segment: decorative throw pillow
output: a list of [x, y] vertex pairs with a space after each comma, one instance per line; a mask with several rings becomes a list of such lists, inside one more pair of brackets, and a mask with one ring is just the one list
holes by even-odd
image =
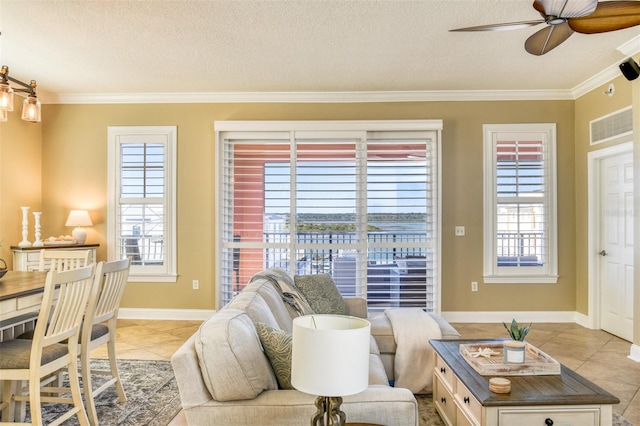
[[295, 275], [294, 280], [295, 284], [299, 289], [313, 310], [317, 314], [325, 314], [348, 315], [348, 307], [330, 274], [314, 274], [312, 275]]
[[268, 359], [276, 376], [280, 389], [286, 389], [290, 390], [295, 388], [291, 384], [292, 343], [292, 337], [290, 333], [272, 327], [263, 323], [257, 323], [255, 325], [261, 342]]

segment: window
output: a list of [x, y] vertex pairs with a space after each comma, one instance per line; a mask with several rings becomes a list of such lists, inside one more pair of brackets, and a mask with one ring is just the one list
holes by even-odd
[[148, 282], [176, 282], [176, 246], [175, 201], [177, 130], [174, 126], [157, 127], [153, 126], [134, 126], [130, 127], [108, 127], [108, 259], [132, 258], [129, 281]]
[[439, 142], [441, 121], [342, 122], [216, 122], [215, 127], [220, 148], [218, 186], [218, 226], [220, 241], [217, 257], [220, 304], [224, 304], [249, 281], [252, 275], [266, 268], [283, 268], [291, 274], [331, 274], [342, 294], [367, 296], [369, 310], [381, 310], [394, 306], [418, 306], [436, 312], [439, 292]]
[[484, 188], [485, 205], [484, 226], [484, 281], [488, 283], [556, 283], [557, 277], [556, 180], [556, 169], [555, 124], [508, 124], [508, 125], [484, 125], [484, 153], [485, 165]]

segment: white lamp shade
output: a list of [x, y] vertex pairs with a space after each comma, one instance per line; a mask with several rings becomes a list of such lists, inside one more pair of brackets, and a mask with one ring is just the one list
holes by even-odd
[[356, 317], [336, 315], [310, 315], [294, 318], [293, 323], [292, 346], [292, 364], [291, 383], [296, 389], [309, 394], [328, 397], [353, 395], [361, 392], [368, 387], [369, 369], [370, 327], [369, 321]]
[[91, 226], [93, 225], [90, 217], [88, 211], [84, 210], [71, 210], [67, 219], [65, 226]]

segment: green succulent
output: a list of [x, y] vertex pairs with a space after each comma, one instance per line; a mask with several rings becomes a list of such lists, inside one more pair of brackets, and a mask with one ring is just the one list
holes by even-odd
[[509, 327], [505, 322], [503, 325], [513, 340], [524, 341], [525, 337], [530, 330], [532, 323], [525, 327], [520, 328], [515, 319], [513, 319]]

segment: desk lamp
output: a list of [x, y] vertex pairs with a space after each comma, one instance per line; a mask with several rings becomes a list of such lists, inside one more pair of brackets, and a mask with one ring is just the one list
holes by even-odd
[[84, 244], [86, 240], [86, 231], [83, 227], [93, 225], [90, 217], [88, 211], [84, 210], [71, 210], [67, 220], [65, 226], [76, 226], [72, 232], [72, 236], [77, 242], [77, 244]]
[[318, 396], [315, 403], [318, 410], [311, 418], [311, 426], [336, 426], [345, 424], [346, 416], [340, 409], [342, 397], [359, 393], [368, 388], [370, 331], [371, 326], [368, 320], [349, 316], [335, 315], [310, 315], [295, 318], [293, 322], [292, 345], [292, 361], [291, 384], [300, 391]]

